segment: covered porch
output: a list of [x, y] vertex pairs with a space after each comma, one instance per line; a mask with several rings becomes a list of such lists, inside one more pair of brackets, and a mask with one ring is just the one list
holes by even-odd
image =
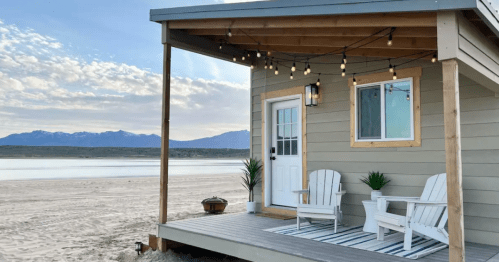
[[[263, 181], [258, 193], [262, 212], [290, 215], [297, 213], [291, 205], [276, 205], [271, 197], [272, 153], [270, 118], [271, 104], [281, 97], [305, 98], [305, 85], [319, 83], [319, 106], [307, 108], [302, 102], [300, 134], [297, 149], [299, 177], [295, 182], [303, 189], [307, 188], [308, 174], [314, 170], [328, 168], [344, 173], [346, 222], [353, 224], [363, 221], [362, 200], [366, 199], [356, 183], [361, 173], [373, 168], [388, 170], [397, 177], [399, 186], [390, 188], [388, 194], [419, 196], [428, 175], [447, 172], [449, 248], [420, 259], [421, 261], [487, 261], [497, 253], [497, 247], [465, 242], [465, 215], [483, 222], [480, 226], [471, 222], [466, 225], [471, 239], [496, 245], [497, 228], [494, 224], [499, 217], [488, 212], [499, 205], [498, 194], [488, 181], [492, 174], [473, 182], [469, 212], [465, 214], [463, 196], [463, 167], [461, 139], [461, 118], [460, 91], [465, 98], [487, 98], [487, 108], [497, 109], [492, 97], [499, 97], [499, 54], [498, 50], [499, 22], [493, 3], [478, 1], [442, 1], [438, 3], [414, 1], [315, 1], [303, 3], [296, 1], [277, 1], [240, 4], [151, 10], [151, 20], [161, 24], [164, 49], [162, 143], [160, 215], [158, 228], [159, 246], [164, 251], [167, 247], [167, 240], [188, 244], [255, 261], [407, 261], [407, 259], [270, 233], [262, 230], [296, 222], [257, 217], [247, 214], [211, 217], [187, 221], [167, 222], [169, 117], [171, 48], [176, 47], [251, 67], [251, 156], [262, 160], [264, 164]], [[399, 78], [411, 78], [411, 90], [406, 99], [412, 103], [412, 141], [356, 142], [356, 86], [397, 79], [397, 72]], [[490, 155], [488, 150], [498, 150], [492, 147], [470, 146], [478, 157], [467, 160], [467, 174], [474, 174], [477, 168], [486, 174], [498, 164], [492, 160], [482, 169], [480, 156]], [[405, 206], [393, 206], [395, 213], [404, 214]], [[469, 114], [466, 124], [474, 124], [469, 119], [479, 116]], [[466, 137], [474, 130], [466, 126]], [[488, 112], [486, 122], [493, 122]], [[463, 109], [472, 111], [468, 103]]]
[[[159, 225], [158, 232], [160, 236], [164, 236], [173, 241], [218, 252], [251, 261], [260, 261], [277, 262], [294, 261], [299, 262], [312, 261], [335, 262], [349, 262], [353, 261], [364, 262], [383, 262], [387, 261], [400, 262], [416, 261], [429, 262], [448, 261], [449, 250], [445, 249], [417, 260], [399, 257], [326, 243], [319, 242], [312, 240], [283, 235], [264, 231], [266, 229], [289, 225], [295, 225], [295, 220], [283, 220], [257, 216], [253, 214], [244, 214], [219, 215], [187, 220], [170, 222]], [[466, 243], [466, 257], [468, 261], [481, 262], [497, 262], [499, 258], [499, 247], [473, 243]]]

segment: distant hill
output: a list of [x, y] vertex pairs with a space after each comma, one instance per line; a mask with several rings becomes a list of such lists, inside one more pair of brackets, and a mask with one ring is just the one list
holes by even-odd
[[[15, 146], [60, 146], [83, 147], [147, 147], [149, 148], [160, 147], [161, 139], [159, 136], [155, 135], [136, 134], [119, 130], [115, 132], [109, 131], [101, 133], [79, 132], [73, 134], [60, 132], [50, 132], [38, 130], [29, 133], [13, 134], [0, 139], [0, 146], [4, 145]], [[245, 149], [249, 148], [249, 131], [245, 130], [229, 132], [216, 136], [187, 141], [170, 140], [170, 148], [216, 148]]]

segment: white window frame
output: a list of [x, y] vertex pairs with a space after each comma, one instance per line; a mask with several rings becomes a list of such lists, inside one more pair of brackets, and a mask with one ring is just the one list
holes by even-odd
[[[414, 118], [414, 98], [413, 77], [400, 79], [385, 81], [369, 83], [355, 86], [355, 101], [355, 142], [373, 142], [396, 141], [415, 141]], [[411, 136], [410, 138], [386, 138], [386, 126], [385, 93], [385, 85], [390, 84], [402, 82], [407, 82], [405, 81], [410, 81], [410, 114]], [[358, 90], [367, 87], [371, 87], [374, 86], [380, 86], [381, 106], [381, 138], [377, 139], [359, 139], [358, 129], [359, 121], [358, 108], [359, 110]]]

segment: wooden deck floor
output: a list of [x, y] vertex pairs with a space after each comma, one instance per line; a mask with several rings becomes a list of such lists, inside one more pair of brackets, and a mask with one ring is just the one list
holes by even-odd
[[[437, 261], [448, 261], [448, 248], [417, 260], [408, 259], [372, 252], [304, 239], [267, 232], [262, 230], [275, 227], [288, 225], [296, 223], [296, 220], [280, 220], [264, 217], [260, 217], [250, 214], [242, 213], [238, 214], [221, 215], [169, 222], [159, 225], [159, 236], [163, 238], [253, 261], [270, 261], [274, 262], [283, 261], [324, 261], [345, 262], [356, 261], [383, 262], [387, 261], [394, 262], [401, 261], [405, 262], [412, 261], [424, 262]], [[480, 262], [486, 262], [499, 253], [499, 247], [470, 243], [466, 244], [466, 255], [467, 261]]]

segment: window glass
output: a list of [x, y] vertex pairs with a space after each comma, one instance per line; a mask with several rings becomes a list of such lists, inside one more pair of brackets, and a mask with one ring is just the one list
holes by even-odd
[[288, 140], [284, 141], [284, 155], [290, 155], [290, 142], [291, 141]]
[[402, 82], [385, 84], [385, 134], [386, 138], [411, 138], [411, 94], [410, 81], [406, 81]]
[[277, 154], [279, 155], [283, 155], [283, 141], [277, 141]]
[[278, 110], [277, 112], [278, 116], [278, 119], [277, 124], [281, 124], [284, 123], [284, 110], [280, 109], [282, 110]]
[[372, 139], [381, 138], [381, 103], [380, 86], [373, 86], [371, 87], [362, 88], [358, 90], [358, 129], [359, 139]]
[[292, 121], [293, 123], [297, 123], [298, 121], [297, 112], [297, 108], [292, 108]]
[[298, 149], [298, 147], [297, 140], [291, 140], [292, 143], [291, 148], [291, 152], [292, 150], [291, 154], [293, 155], [297, 155]]

